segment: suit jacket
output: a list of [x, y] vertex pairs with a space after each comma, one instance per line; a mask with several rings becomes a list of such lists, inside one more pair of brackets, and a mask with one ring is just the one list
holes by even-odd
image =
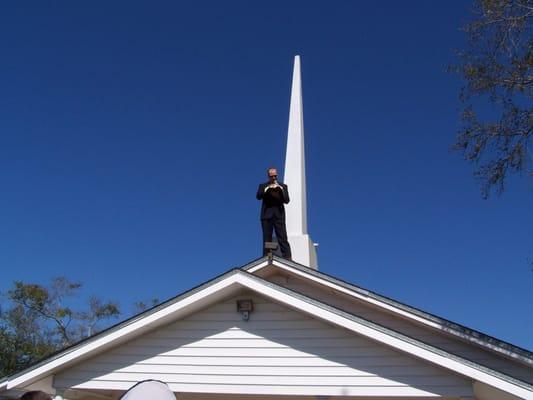
[[273, 196], [270, 192], [274, 189], [270, 189], [265, 193], [265, 188], [271, 183], [267, 182], [259, 185], [256, 196], [257, 200], [262, 200], [262, 204], [260, 218], [265, 219], [278, 218], [285, 219], [285, 213], [284, 204], [289, 203], [290, 199], [289, 197], [288, 186], [280, 182], [277, 183], [283, 188], [277, 192], [277, 196]]

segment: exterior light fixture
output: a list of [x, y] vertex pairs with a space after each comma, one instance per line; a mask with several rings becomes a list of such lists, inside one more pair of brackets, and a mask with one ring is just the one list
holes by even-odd
[[242, 300], [237, 300], [237, 311], [240, 312], [244, 321], [248, 321], [250, 313], [253, 311], [253, 303], [252, 299], [240, 299]]

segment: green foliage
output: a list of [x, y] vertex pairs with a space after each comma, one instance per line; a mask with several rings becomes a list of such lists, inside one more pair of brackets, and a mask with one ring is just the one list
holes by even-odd
[[531, 24], [533, 13], [533, 0], [474, 0], [475, 19], [464, 28], [468, 36], [468, 48], [458, 54], [460, 63], [451, 68], [462, 77], [465, 83], [460, 98], [464, 106], [462, 117], [463, 124], [453, 148], [463, 152], [466, 160], [476, 165], [475, 175], [482, 183], [482, 193], [485, 198], [493, 191], [499, 194], [503, 193], [505, 180], [510, 174], [524, 172], [531, 177], [531, 156], [529, 148], [533, 126], [533, 112], [531, 106], [531, 98], [533, 94], [533, 38], [531, 34]]
[[40, 359], [97, 332], [102, 324], [113, 318], [117, 318], [121, 314], [117, 304], [110, 302], [105, 302], [95, 297], [90, 298], [88, 306], [81, 310], [76, 310], [65, 302], [69, 299], [73, 299], [77, 296], [82, 285], [75, 282], [71, 282], [65, 278], [53, 278], [49, 286], [15, 281], [13, 288], [4, 294], [2, 306], [0, 310], [0, 376], [8, 375], [26, 367]]

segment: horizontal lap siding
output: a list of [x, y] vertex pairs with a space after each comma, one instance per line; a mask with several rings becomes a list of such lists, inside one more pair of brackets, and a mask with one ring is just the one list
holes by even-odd
[[169, 383], [174, 390], [230, 393], [223, 390], [235, 390], [239, 393], [276, 394], [339, 394], [342, 388], [353, 394], [389, 393], [395, 388], [396, 392], [415, 396], [431, 393], [454, 395], [471, 393], [471, 385], [467, 381], [346, 331], [329, 325], [258, 297], [254, 297], [254, 308], [249, 321], [243, 321], [241, 315], [236, 312], [235, 300], [218, 304], [91, 359], [57, 375], [54, 383], [56, 387], [99, 388], [120, 389], [144, 379], [157, 379]]
[[[427, 387], [421, 387], [416, 390], [407, 386], [374, 387], [370, 386], [325, 386], [318, 384], [313, 386], [283, 385], [278, 384], [262, 385], [253, 384], [244, 380], [237, 385], [229, 384], [220, 384], [168, 383], [170, 390], [179, 394], [197, 393], [218, 394], [228, 394], [232, 400], [236, 394], [243, 395], [252, 395], [311, 396], [315, 398], [319, 396], [358, 396], [365, 398], [376, 396], [380, 398], [389, 397], [397, 398], [404, 397], [411, 399], [421, 397], [434, 397], [436, 393], [444, 393], [443, 388], [431, 386]], [[103, 390], [109, 390], [110, 383], [106, 381], [93, 381], [77, 385], [76, 389]], [[446, 398], [466, 396], [472, 396], [472, 391], [467, 395], [462, 387], [445, 387]], [[132, 383], [128, 381], [114, 381], [112, 385], [114, 390], [126, 391], [131, 388]], [[68, 388], [69, 381], [64, 381]]]
[[533, 367], [528, 367], [475, 345], [465, 342], [460, 339], [441, 333], [433, 329], [394, 315], [389, 312], [382, 311], [375, 307], [341, 293], [337, 293], [330, 289], [325, 289], [315, 284], [311, 284], [299, 278], [277, 275], [267, 279], [300, 293], [304, 294], [341, 309], [429, 344], [472, 361], [533, 384]]
[[[223, 384], [237, 385], [245, 382], [256, 385], [308, 386], [385, 386], [392, 387], [407, 386], [394, 380], [374, 376], [362, 375], [348, 375], [352, 379], [347, 379], [347, 376], [323, 375], [319, 378], [317, 376], [285, 375], [278, 374], [258, 375], [245, 374], [241, 375], [223, 374], [208, 374], [204, 373], [198, 374], [191, 374], [175, 372], [171, 371], [163, 373], [150, 371], [157, 379], [167, 383]], [[458, 380], [451, 377], [433, 376], [417, 376], [409, 379], [415, 386], [457, 386]], [[111, 378], [118, 381], [138, 382], [146, 379], [147, 371], [143, 372], [115, 372]], [[77, 370], [69, 374], [69, 379], [83, 379], [87, 376], [86, 371]], [[108, 377], [100, 380], [109, 381]]]
[[104, 364], [116, 364], [118, 361], [121, 365], [132, 364], [146, 365], [153, 364], [187, 366], [201, 366], [205, 367], [218, 366], [251, 366], [262, 365], [268, 367], [303, 367], [340, 366], [357, 364], [360, 368], [387, 367], [400, 367], [418, 365], [420, 363], [402, 356], [389, 357], [385, 360], [380, 357], [364, 357], [358, 356], [354, 357], [350, 356], [337, 357], [337, 361], [325, 360], [319, 357], [311, 355], [299, 357], [296, 356], [283, 358], [270, 356], [266, 357], [251, 356], [245, 357], [241, 356], [213, 357], [212, 355], [200, 357], [158, 355], [145, 358], [139, 362], [139, 355], [128, 355], [113, 353], [98, 358]]
[[[306, 377], [329, 376], [337, 377], [350, 376], [365, 376], [375, 378], [375, 375], [363, 369], [357, 371], [350, 367], [331, 365], [332, 366], [314, 365], [306, 366], [298, 365], [298, 369], [285, 365], [281, 365], [278, 361], [278, 365], [246, 365], [242, 366], [228, 365], [209, 365], [209, 375], [223, 375], [242, 376], [246, 375], [255, 376], [299, 376]], [[76, 369], [80, 372], [98, 372], [110, 366], [116, 370], [127, 373], [159, 373], [168, 366], [172, 366], [171, 370], [175, 373], [198, 375], [204, 375], [206, 372], [206, 365], [175, 364], [167, 363], [162, 360], [158, 363], [143, 363], [135, 364], [125, 367], [120, 363], [113, 362], [107, 363], [95, 363]], [[381, 372], [389, 376], [402, 376], [405, 372], [405, 366], [388, 366], [379, 368]], [[412, 366], [409, 371], [410, 376], [419, 376], [425, 378], [434, 378], [428, 376], [426, 368], [422, 366]], [[437, 379], [443, 376], [437, 375]]]

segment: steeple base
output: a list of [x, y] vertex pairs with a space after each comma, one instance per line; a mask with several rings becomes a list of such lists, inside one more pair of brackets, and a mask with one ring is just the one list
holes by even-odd
[[305, 234], [306, 235], [300, 235], [288, 236], [288, 240], [290, 244], [291, 248], [292, 256], [293, 261], [313, 269], [318, 270], [316, 248], [309, 235]]

